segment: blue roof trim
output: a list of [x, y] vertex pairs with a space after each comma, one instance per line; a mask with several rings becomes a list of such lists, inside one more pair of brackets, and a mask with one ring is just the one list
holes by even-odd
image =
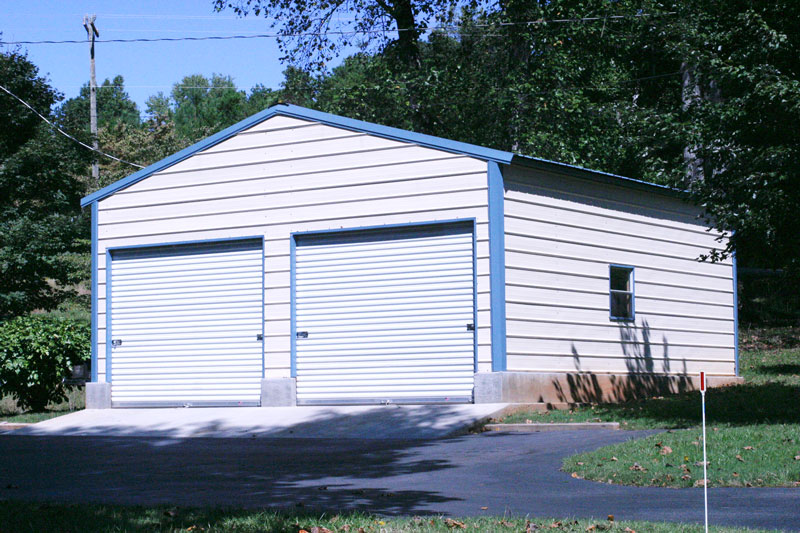
[[354, 131], [368, 133], [393, 140], [412, 143], [431, 148], [475, 157], [481, 159], [509, 164], [514, 156], [511, 153], [470, 144], [352, 119], [288, 104], [278, 104], [254, 115], [139, 171], [84, 197], [81, 201], [81, 207], [110, 196], [114, 193], [182, 161], [199, 152], [215, 145], [261, 122], [278, 115], [319, 122], [328, 125]]
[[670, 187], [576, 166], [484, 147], [466, 143], [348, 118], [289, 104], [277, 104], [221, 131], [143, 169], [101, 189], [81, 199], [81, 208], [103, 199], [114, 193], [184, 160], [199, 152], [226, 140], [240, 132], [277, 115], [312, 121], [357, 132], [367, 133], [402, 142], [417, 144], [421, 146], [474, 157], [487, 161], [504, 164], [516, 163], [529, 167], [552, 171], [561, 171], [577, 177], [684, 198], [687, 193]]
[[512, 162], [528, 167], [551, 171], [561, 171], [575, 177], [626, 187], [648, 191], [685, 199], [690, 194], [686, 191], [663, 185], [596, 170], [589, 169], [574, 165], [534, 157], [515, 154]]

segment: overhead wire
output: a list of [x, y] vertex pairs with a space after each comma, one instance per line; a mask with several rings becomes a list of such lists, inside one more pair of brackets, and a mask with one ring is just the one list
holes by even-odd
[[[242, 34], [231, 35], [166, 37], [115, 39], [96, 39], [95, 43], [140, 43], [163, 42], [235, 40], [250, 39], [277, 38], [319, 37], [330, 35], [378, 34], [388, 32], [385, 28], [370, 29], [333, 30], [314, 32]], [[580, 22], [616, 21], [630, 19], [676, 15], [677, 11], [653, 14], [643, 13], [631, 15], [617, 15], [556, 19], [540, 19], [528, 21], [488, 23], [478, 23], [466, 25], [445, 25], [429, 27], [397, 28], [388, 31], [395, 32], [420, 31], [434, 31], [443, 30], [456, 31], [472, 28], [485, 28], [519, 26], [531, 26], [549, 24], [558, 24]], [[28, 40], [0, 41], [0, 45], [76, 44], [86, 44], [86, 39], [66, 39], [64, 40]]]
[[28, 103], [5, 87], [0, 84], [0, 89], [18, 101], [49, 125], [54, 130], [87, 149], [93, 152], [111, 159], [140, 169], [145, 168], [144, 166], [129, 162], [88, 145], [66, 132], [39, 112]]

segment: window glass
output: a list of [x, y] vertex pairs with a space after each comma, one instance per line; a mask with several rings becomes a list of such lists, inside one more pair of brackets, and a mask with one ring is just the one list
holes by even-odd
[[609, 269], [610, 300], [610, 318], [613, 320], [634, 320], [634, 314], [633, 267], [617, 266], [612, 265]]

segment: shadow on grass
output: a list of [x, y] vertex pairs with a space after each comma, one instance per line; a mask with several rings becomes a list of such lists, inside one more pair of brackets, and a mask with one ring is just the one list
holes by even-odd
[[763, 374], [774, 375], [800, 374], [800, 364], [779, 364], [775, 365], [763, 365], [759, 368], [759, 372]]
[[[319, 523], [322, 513], [301, 510], [293, 511], [248, 511], [235, 509], [217, 508], [132, 507], [95, 505], [65, 505], [42, 503], [0, 502], [0, 526], [3, 530], [19, 532], [71, 532], [100, 531], [104, 532], [119, 531], [133, 532], [172, 531], [185, 531], [290, 532], [295, 533], [302, 528], [310, 531], [313, 524]], [[359, 514], [345, 514], [341, 519], [341, 525], [348, 523], [356, 526], [352, 530], [357, 531], [359, 526], [373, 520], [370, 516]], [[328, 523], [332, 517], [326, 515]]]
[[[777, 383], [749, 384], [710, 389], [706, 397], [707, 423], [712, 424], [746, 425], [759, 424], [789, 424], [800, 423], [800, 386]], [[604, 404], [595, 409], [597, 413], [604, 412], [604, 418], [612, 416], [619, 420], [652, 422], [662, 427], [677, 428], [694, 426], [701, 423], [700, 400], [700, 392], [687, 392], [661, 397], [616, 404]]]

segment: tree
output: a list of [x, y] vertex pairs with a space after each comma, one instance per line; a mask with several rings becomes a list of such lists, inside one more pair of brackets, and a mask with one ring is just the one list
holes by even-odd
[[[134, 127], [139, 125], [141, 121], [139, 111], [135, 102], [133, 102], [124, 87], [124, 79], [121, 75], [117, 75], [111, 80], [107, 79], [97, 88], [98, 127], [110, 127], [121, 123]], [[58, 110], [59, 121], [66, 130], [73, 134], [79, 132], [88, 133], [90, 126], [90, 89], [88, 84], [84, 84], [80, 90], [79, 96], [67, 100]]]
[[751, 266], [789, 268], [794, 274], [795, 284], [800, 271], [800, 220], [797, 215], [800, 204], [800, 91], [800, 38], [793, 23], [800, 15], [800, 4], [789, 0], [759, 3], [737, 0], [719, 4], [702, 0], [676, 4], [682, 16], [684, 39], [675, 43], [694, 70], [698, 96], [688, 106], [687, 113], [694, 119], [688, 142], [696, 151], [702, 166], [702, 179], [687, 183], [697, 200], [705, 206], [709, 224], [731, 236], [723, 256], [735, 250], [743, 262]]
[[[0, 269], [0, 320], [39, 309], [53, 309], [70, 293], [69, 286], [80, 281], [86, 274], [76, 257], [88, 250], [88, 223], [78, 204], [85, 191], [81, 180], [76, 178], [89, 162], [91, 154], [62, 136], [56, 134], [32, 112], [4, 93], [0, 93], [0, 112], [7, 121], [0, 132]], [[32, 104], [44, 115], [50, 114], [50, 108], [60, 97], [38, 73], [38, 69], [21, 52], [0, 53], [0, 79], [16, 95]]]
[[175, 84], [171, 93], [171, 105], [174, 111], [174, 121], [179, 135], [194, 142], [210, 135], [244, 118], [245, 114], [246, 96], [244, 92], [237, 90], [231, 77], [213, 73], [210, 80], [201, 74], [184, 77], [180, 82]]
[[[481, 0], [234, 0], [214, 0], [215, 9], [219, 11], [228, 8], [241, 16], [254, 15], [271, 19], [273, 28], [278, 27], [281, 38], [279, 43], [284, 55], [282, 59], [298, 65], [324, 70], [326, 62], [343, 49], [355, 46], [367, 52], [393, 52], [403, 64], [413, 64], [419, 59], [419, 40], [431, 24], [449, 24], [458, 17], [461, 8], [473, 10], [480, 5], [489, 3]], [[397, 39], [391, 38], [396, 31]]]

